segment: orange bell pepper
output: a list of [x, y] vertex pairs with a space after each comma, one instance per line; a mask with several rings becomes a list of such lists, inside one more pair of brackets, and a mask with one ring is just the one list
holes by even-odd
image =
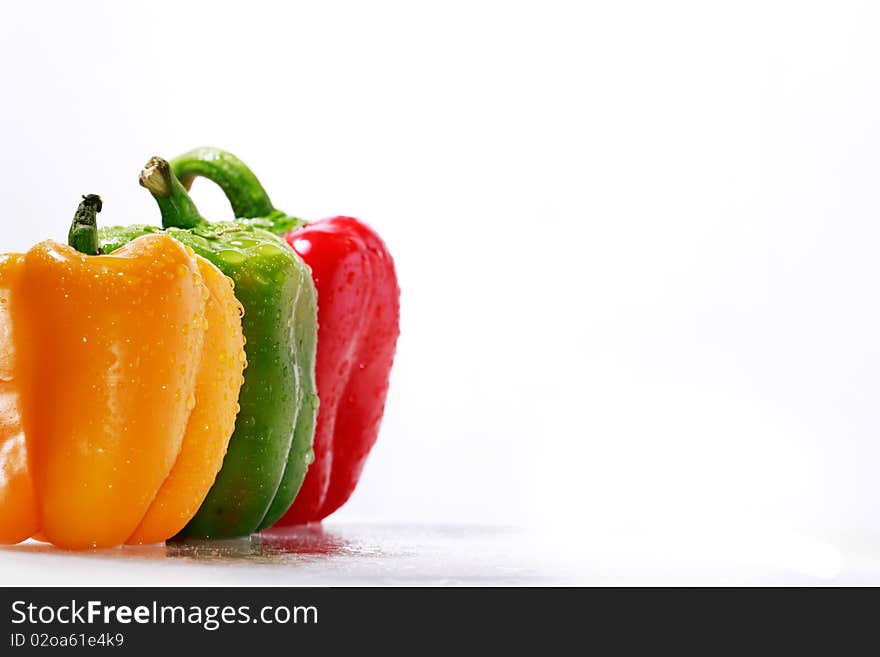
[[[0, 543], [14, 543], [35, 535], [61, 547], [75, 549], [162, 541], [176, 534], [198, 510], [221, 466], [238, 410], [237, 400], [245, 366], [240, 307], [229, 280], [217, 268], [168, 235], [145, 235], [109, 255], [86, 255], [66, 245], [46, 240], [26, 253], [0, 256]], [[89, 196], [80, 206], [77, 216], [91, 213], [92, 227], [101, 199]]]

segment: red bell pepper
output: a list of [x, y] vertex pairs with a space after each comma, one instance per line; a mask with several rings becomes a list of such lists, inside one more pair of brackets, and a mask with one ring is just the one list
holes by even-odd
[[318, 349], [316, 363], [316, 379], [320, 403], [314, 443], [315, 459], [291, 508], [276, 525], [288, 525], [321, 520], [345, 503], [355, 488], [368, 453], [376, 439], [382, 418], [399, 327], [399, 291], [393, 260], [384, 243], [371, 228], [353, 218], [340, 216], [308, 224], [285, 235], [286, 240], [311, 268], [318, 295]]
[[173, 172], [187, 188], [196, 175], [213, 180], [224, 190], [237, 218], [252, 218], [254, 223], [281, 235], [311, 268], [318, 295], [318, 342], [316, 364], [316, 382], [320, 403], [314, 441], [315, 458], [291, 507], [275, 526], [321, 521], [345, 503], [354, 490], [368, 454], [377, 437], [388, 390], [389, 377], [399, 333], [399, 290], [393, 260], [383, 241], [370, 227], [351, 217], [340, 216], [308, 223], [276, 210], [256, 177], [242, 162], [228, 152], [202, 147], [173, 160]]

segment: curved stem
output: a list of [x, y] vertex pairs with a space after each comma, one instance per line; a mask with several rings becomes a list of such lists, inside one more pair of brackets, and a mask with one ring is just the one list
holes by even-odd
[[252, 225], [282, 236], [307, 223], [301, 219], [287, 215], [273, 206], [264, 188], [250, 169], [239, 159], [229, 152], [210, 147], [202, 147], [191, 151], [172, 160], [171, 164], [173, 173], [188, 190], [196, 176], [202, 176], [214, 182], [220, 186], [230, 203], [236, 218], [251, 220]]
[[271, 202], [267, 193], [255, 175], [244, 163], [231, 153], [213, 147], [201, 147], [193, 150], [173, 159], [171, 163], [174, 174], [188, 190], [196, 176], [202, 176], [214, 182], [221, 187], [231, 205], [236, 218], [268, 217], [277, 212]]
[[94, 194], [84, 195], [75, 213], [68, 235], [68, 244], [79, 252], [88, 255], [97, 255], [102, 252], [99, 246], [96, 216], [102, 210], [102, 200], [100, 196]]
[[168, 162], [160, 157], [152, 157], [140, 174], [139, 179], [140, 184], [150, 191], [160, 208], [163, 227], [192, 228], [207, 223], [205, 219], [201, 217], [194, 203], [181, 183], [174, 175]]

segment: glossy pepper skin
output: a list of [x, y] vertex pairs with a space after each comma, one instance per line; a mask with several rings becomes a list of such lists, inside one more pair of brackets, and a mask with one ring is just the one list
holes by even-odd
[[335, 217], [307, 224], [276, 209], [256, 177], [239, 159], [227, 152], [212, 148], [198, 148], [171, 161], [174, 173], [187, 188], [195, 176], [203, 176], [217, 183], [229, 199], [236, 217], [246, 218], [281, 235], [311, 268], [318, 295], [318, 348], [316, 378], [321, 402], [314, 442], [315, 459], [293, 504], [276, 525], [288, 525], [320, 521], [345, 503], [355, 488], [370, 448], [375, 444], [384, 408], [399, 328], [399, 289], [392, 257], [381, 239], [371, 228], [351, 217]]
[[154, 157], [141, 174], [141, 184], [152, 193], [161, 210], [163, 228], [142, 225], [102, 229], [99, 234], [102, 248], [113, 249], [143, 234], [162, 233], [172, 237], [215, 265], [235, 282], [235, 294], [244, 307], [243, 325], [248, 365], [238, 400], [240, 410], [223, 465], [201, 508], [181, 532], [180, 537], [219, 538], [247, 535], [268, 526], [284, 514], [299, 489], [313, 456], [312, 445], [318, 400], [315, 390], [316, 294], [307, 265], [276, 236], [246, 222], [209, 223], [201, 217], [190, 198], [165, 161]]
[[[4, 410], [0, 432], [0, 540], [11, 544], [32, 536], [71, 549], [157, 542], [175, 535], [198, 509], [221, 465], [234, 424], [244, 361], [240, 308], [228, 279], [215, 267], [167, 235], [147, 235], [107, 255], [87, 255], [72, 247], [47, 240], [25, 253], [0, 257], [0, 324], [2, 328], [0, 401]], [[91, 194], [80, 204], [68, 239], [77, 248], [98, 252], [95, 220], [101, 199]]]

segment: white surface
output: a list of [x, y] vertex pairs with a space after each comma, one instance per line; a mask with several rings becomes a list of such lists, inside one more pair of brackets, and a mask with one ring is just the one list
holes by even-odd
[[[253, 166], [279, 207], [311, 219], [346, 212], [370, 221], [386, 239], [398, 265], [402, 290], [402, 332], [382, 434], [354, 498], [334, 519], [339, 522], [541, 526], [570, 537], [559, 545], [589, 545], [595, 536], [635, 536], [647, 556], [690, 540], [706, 523], [725, 528], [760, 555], [766, 532], [734, 519], [758, 516], [780, 532], [838, 546], [836, 536], [880, 535], [880, 440], [880, 307], [878, 303], [880, 216], [880, 4], [859, 2], [446, 2], [430, 7], [408, 2], [196, 3], [18, 2], [0, 20], [0, 184], [3, 190], [2, 250], [24, 249], [47, 236], [63, 238], [80, 193], [98, 192], [106, 199], [102, 222], [157, 221], [158, 213], [135, 177], [151, 154], [171, 156], [202, 143], [227, 147]], [[11, 577], [117, 575], [102, 559], [51, 557], [4, 550], [0, 564]], [[195, 198], [212, 218], [229, 214], [216, 189], [198, 184]], [[589, 554], [564, 562], [574, 575], [592, 567]], [[134, 559], [131, 565], [147, 579], [159, 572]], [[783, 574], [786, 550], [773, 548], [774, 562]], [[711, 572], [732, 574], [735, 555]]]
[[597, 585], [819, 585], [880, 584], [880, 538], [854, 535], [826, 537], [786, 531], [766, 524], [747, 527], [720, 527], [637, 534], [579, 533], [580, 541], [560, 534], [529, 532], [512, 528], [465, 525], [398, 525], [329, 523], [326, 527], [307, 527], [246, 539], [132, 547], [71, 553], [33, 542], [0, 549], [0, 581], [5, 585], [71, 585], [148, 586], [177, 585], [227, 586], [246, 585], [356, 586], [369, 585], [492, 586]]

